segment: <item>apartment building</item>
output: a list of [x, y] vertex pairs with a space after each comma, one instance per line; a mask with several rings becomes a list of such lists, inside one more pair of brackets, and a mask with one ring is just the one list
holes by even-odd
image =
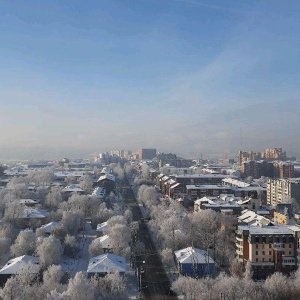
[[266, 148], [262, 154], [263, 159], [270, 160], [280, 160], [285, 161], [286, 159], [286, 152], [283, 151], [282, 148], [268, 148], [267, 150]]
[[[156, 185], [162, 192], [162, 193], [167, 195], [173, 198], [176, 194], [183, 193], [187, 193], [187, 185], [221, 185], [223, 179], [228, 178], [236, 179], [236, 177], [231, 175], [211, 174], [194, 174], [174, 175], [170, 175], [158, 174], [156, 181]], [[226, 185], [225, 189], [229, 187]]]
[[244, 264], [250, 263], [253, 274], [253, 279], [259, 280], [263, 280], [275, 272], [280, 272], [288, 274], [296, 270], [298, 266], [297, 262], [299, 238], [299, 228], [295, 226], [295, 228], [283, 225], [274, 225], [271, 223], [268, 225], [239, 225], [237, 230], [236, 239], [236, 258]]
[[244, 177], [248, 177], [250, 176], [256, 179], [260, 178], [261, 176], [272, 177], [274, 176], [274, 167], [272, 162], [264, 161], [257, 161], [252, 160], [244, 162], [241, 165], [241, 172]]
[[220, 196], [222, 194], [231, 194], [236, 197], [240, 197], [242, 198], [249, 197], [257, 199], [259, 197], [264, 200], [265, 200], [264, 193], [264, 188], [260, 187], [256, 187], [252, 186], [246, 187], [241, 188], [227, 185], [187, 185], [186, 188], [186, 193], [190, 196], [191, 200], [195, 200], [206, 196], [211, 197], [211, 196], [216, 197]]
[[293, 198], [299, 201], [300, 201], [300, 178], [291, 178], [289, 179], [269, 179], [267, 183], [267, 204], [271, 205], [275, 207], [277, 204], [282, 203], [289, 201]]
[[277, 178], [283, 179], [288, 178], [293, 178], [295, 177], [294, 164], [286, 162], [275, 162], [273, 163], [274, 167], [274, 177]]
[[238, 154], [239, 158], [238, 161], [240, 165], [244, 162], [246, 161], [253, 160], [260, 160], [261, 158], [261, 154], [260, 152], [256, 152], [258, 153], [252, 151], [248, 152], [244, 151], [239, 151], [239, 156]]
[[142, 149], [138, 149], [138, 155], [140, 160], [144, 160], [145, 158], [145, 160], [149, 159], [150, 160], [156, 157], [157, 153], [156, 149], [148, 149], [140, 148]]

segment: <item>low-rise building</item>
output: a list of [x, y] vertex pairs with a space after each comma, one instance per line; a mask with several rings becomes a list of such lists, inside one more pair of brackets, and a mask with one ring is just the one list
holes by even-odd
[[175, 251], [176, 260], [180, 274], [184, 276], [189, 276], [193, 277], [202, 278], [207, 276], [214, 277], [215, 275], [215, 264], [213, 259], [209, 255], [206, 251], [192, 247], [187, 247], [187, 248]]
[[297, 260], [298, 250], [298, 242], [299, 240], [297, 232], [284, 225], [275, 225], [271, 223], [267, 225], [239, 225], [237, 230], [236, 239], [236, 254], [238, 259], [245, 264], [249, 263], [253, 272], [253, 278], [259, 280], [265, 279], [275, 272], [280, 272], [288, 274], [296, 270], [298, 266]]

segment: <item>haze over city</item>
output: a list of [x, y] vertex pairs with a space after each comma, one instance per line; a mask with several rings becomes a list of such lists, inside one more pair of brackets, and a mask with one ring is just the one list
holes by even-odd
[[0, 85], [1, 89], [0, 98], [0, 150], [2, 158], [52, 158], [56, 156], [84, 156], [114, 148], [136, 149], [140, 147], [152, 147], [164, 151], [172, 151], [189, 156], [196, 153], [219, 153], [236, 154], [241, 146], [246, 150], [260, 150], [270, 147], [282, 147], [292, 155], [298, 155], [300, 143], [298, 137], [300, 103], [299, 98], [299, 31], [300, 1], [208, 1], [186, 0], [74, 1], [70, 2], [54, 1], [29, 1], [0, 1]]

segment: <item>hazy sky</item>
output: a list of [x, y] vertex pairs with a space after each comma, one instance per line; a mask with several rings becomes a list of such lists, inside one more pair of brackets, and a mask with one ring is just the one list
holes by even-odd
[[283, 147], [290, 154], [300, 154], [299, 126], [300, 122], [300, 0], [237, 1], [219, 0], [84, 0], [79, 1], [43, 0], [0, 0], [0, 158], [32, 155], [36, 152], [38, 157], [58, 155], [67, 156], [85, 155], [115, 148], [136, 149], [140, 147], [154, 147], [159, 150], [184, 154], [193, 153], [235, 153], [240, 147], [242, 134], [242, 145], [245, 150], [259, 150], [269, 147]]

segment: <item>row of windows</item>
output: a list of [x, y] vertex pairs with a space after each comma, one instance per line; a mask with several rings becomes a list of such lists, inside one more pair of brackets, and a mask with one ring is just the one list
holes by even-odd
[[[259, 248], [259, 244], [256, 244], [256, 249], [258, 249]], [[285, 244], [283, 242], [282, 247], [283, 248], [285, 248]], [[263, 244], [262, 246], [263, 250], [265, 248], [265, 244]], [[268, 244], [270, 245], [267, 247], [272, 248], [272, 244]], [[289, 248], [292, 248], [292, 246], [293, 245], [289, 244]]]
[[[265, 250], [264, 252], [263, 250], [261, 254], [259, 254], [257, 250], [255, 253], [257, 255], [267, 255], [265, 254]], [[269, 255], [272, 255], [272, 251], [269, 251]], [[293, 253], [290, 251], [287, 253], [290, 255]], [[284, 252], [283, 253], [284, 255]]]

